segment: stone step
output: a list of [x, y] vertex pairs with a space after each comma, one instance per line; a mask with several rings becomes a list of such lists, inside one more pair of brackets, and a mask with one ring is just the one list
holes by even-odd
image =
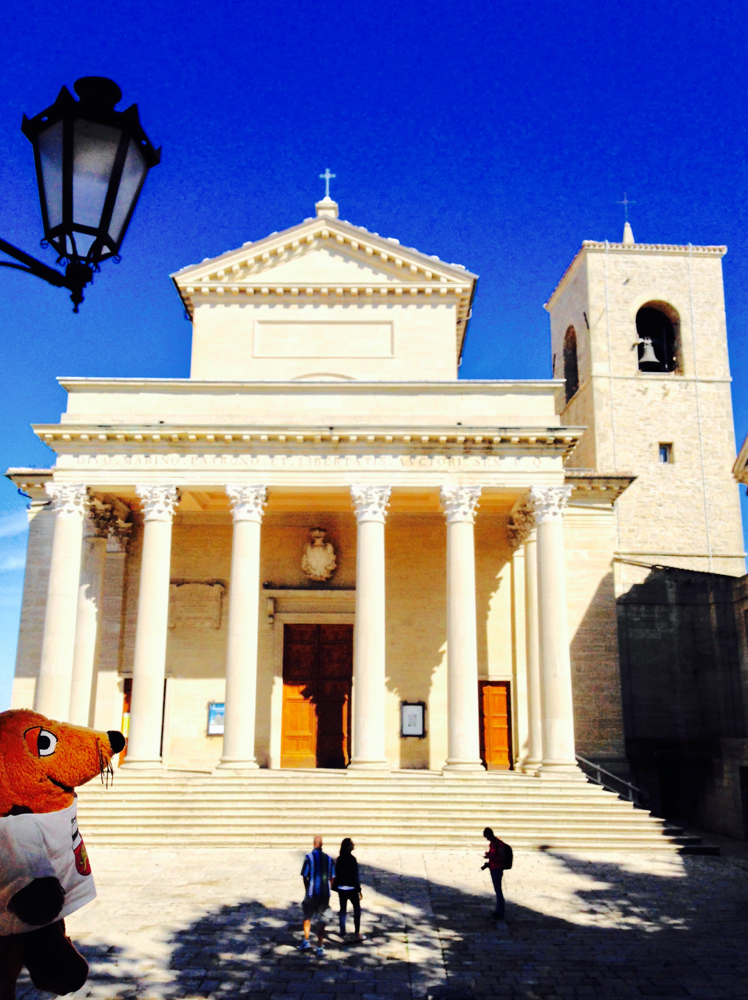
[[[308, 849], [309, 838], [295, 834], [264, 836], [202, 834], [198, 837], [175, 838], [170, 832], [162, 834], [129, 832], [124, 841], [121, 836], [100, 834], [94, 837], [87, 833], [85, 839], [89, 847], [160, 847], [172, 849], [187, 848], [228, 848], [232, 847]], [[510, 840], [514, 849], [532, 851], [542, 848], [567, 851], [635, 851], [647, 853], [663, 852], [671, 854], [701, 853], [702, 848], [683, 847], [667, 838], [662, 837], [633, 841], [623, 836], [606, 837], [565, 834], [563, 838], [541, 837], [536, 838], [516, 837]], [[416, 840], [396, 835], [377, 836], [352, 834], [357, 848], [381, 846], [402, 849], [432, 849], [475, 850], [479, 859], [485, 849], [485, 840], [450, 837], [446, 834], [420, 837]], [[346, 836], [351, 835], [351, 830], [321, 830], [327, 845], [336, 845]]]
[[506, 772], [493, 773], [470, 779], [445, 778], [440, 772], [418, 772], [413, 776], [397, 772], [381, 776], [355, 776], [343, 771], [270, 772], [266, 770], [246, 775], [124, 772], [116, 775], [116, 786], [88, 785], [79, 791], [80, 825], [90, 846], [236, 847], [303, 847], [317, 831], [333, 844], [348, 835], [361, 845], [407, 848], [465, 848], [485, 850], [481, 829], [489, 823], [517, 849], [555, 848], [584, 850], [701, 851], [703, 844], [599, 786], [581, 780], [543, 779]]

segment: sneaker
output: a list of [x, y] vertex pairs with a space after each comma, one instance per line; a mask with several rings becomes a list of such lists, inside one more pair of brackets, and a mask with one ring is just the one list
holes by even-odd
[[325, 953], [324, 947], [318, 946], [315, 953], [316, 957], [320, 958], [324, 957]]
[[312, 947], [311, 943], [307, 940], [303, 940], [301, 944], [297, 948], [302, 952], [310, 951]]

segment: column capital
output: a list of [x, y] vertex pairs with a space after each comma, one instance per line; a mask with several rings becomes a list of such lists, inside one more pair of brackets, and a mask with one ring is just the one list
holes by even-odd
[[528, 537], [535, 529], [535, 516], [533, 511], [524, 506], [513, 512], [509, 519], [508, 528], [509, 541], [513, 549], [519, 548], [528, 538]]
[[141, 501], [145, 521], [171, 521], [180, 498], [178, 488], [173, 485], [138, 485], [135, 492]]
[[258, 523], [262, 521], [264, 507], [267, 502], [267, 491], [264, 485], [228, 485], [225, 489], [230, 505], [234, 522], [241, 521], [252, 521]]
[[43, 487], [51, 500], [55, 515], [77, 515], [82, 518], [89, 506], [90, 500], [86, 484], [72, 484], [49, 482]]
[[387, 486], [365, 485], [355, 484], [350, 487], [351, 495], [356, 514], [357, 522], [373, 521], [384, 523], [392, 489]]
[[532, 486], [528, 494], [527, 507], [533, 512], [536, 525], [562, 520], [564, 510], [568, 503], [573, 487], [566, 485], [558, 487], [542, 487]]
[[477, 486], [443, 485], [440, 491], [440, 501], [446, 516], [447, 524], [454, 523], [474, 523], [475, 515], [482, 488]]

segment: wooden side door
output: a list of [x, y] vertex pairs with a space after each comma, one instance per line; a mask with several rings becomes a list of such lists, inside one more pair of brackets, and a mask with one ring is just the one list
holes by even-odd
[[317, 687], [317, 766], [324, 768], [345, 768], [350, 760], [350, 746], [349, 742], [353, 647], [353, 625], [320, 624], [318, 628]]
[[317, 625], [285, 624], [284, 629], [283, 666], [283, 690], [281, 767], [296, 768], [313, 768], [317, 766], [317, 720], [315, 698], [315, 673], [317, 654]]
[[509, 682], [479, 682], [481, 717], [481, 755], [487, 770], [495, 770], [512, 769], [511, 743], [511, 735], [510, 686]]

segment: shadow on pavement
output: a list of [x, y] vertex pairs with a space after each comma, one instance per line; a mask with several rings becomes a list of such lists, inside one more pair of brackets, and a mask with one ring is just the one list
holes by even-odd
[[[150, 971], [116, 945], [81, 948], [91, 964], [93, 974], [81, 996], [175, 1000], [186, 997], [304, 998], [359, 997], [448, 1000], [469, 1000], [477, 996], [503, 996], [528, 1000], [583, 996], [601, 998], [654, 996], [668, 998], [696, 996], [718, 1000], [748, 999], [748, 872], [720, 858], [682, 858], [681, 877], [628, 871], [624, 864], [576, 858], [557, 851], [548, 851], [560, 873], [578, 877], [554, 880], [549, 872], [547, 896], [536, 895], [537, 908], [508, 901], [508, 929], [499, 930], [490, 919], [491, 896], [361, 864], [365, 888], [363, 931], [368, 936], [364, 944], [344, 946], [337, 937], [337, 913], [332, 916], [326, 956], [322, 959], [299, 953], [301, 905], [273, 906], [252, 899], [214, 909], [168, 936], [169, 967]], [[518, 856], [513, 874], [514, 886], [521, 882], [522, 854]], [[543, 908], [562, 912], [566, 904], [570, 919], [542, 912]], [[378, 913], [365, 909], [375, 889]], [[37, 993], [29, 988], [22, 994], [32, 999]]]

